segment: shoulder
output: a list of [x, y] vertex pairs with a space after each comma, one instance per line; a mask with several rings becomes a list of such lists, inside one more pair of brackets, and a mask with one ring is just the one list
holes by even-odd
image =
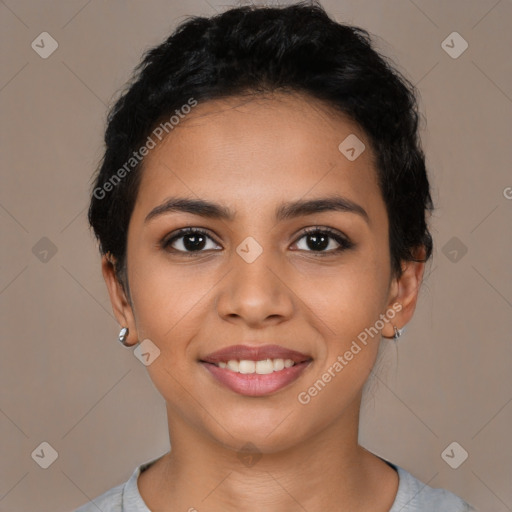
[[72, 512], [125, 512], [129, 511], [134, 512], [150, 512], [140, 495], [137, 484], [138, 476], [150, 466], [163, 456], [163, 455], [145, 462], [135, 468], [127, 481], [115, 487], [114, 487]]
[[123, 512], [123, 507], [122, 502], [125, 483], [123, 483], [105, 492], [74, 511], [75, 512], [98, 512], [99, 509], [103, 512]]
[[442, 510], [444, 512], [477, 512], [474, 508], [458, 496], [447, 490], [439, 488], [433, 488], [417, 479], [410, 473], [404, 469], [396, 465], [392, 465], [398, 471], [399, 479], [399, 485], [397, 495], [392, 507], [389, 512], [430, 512]]

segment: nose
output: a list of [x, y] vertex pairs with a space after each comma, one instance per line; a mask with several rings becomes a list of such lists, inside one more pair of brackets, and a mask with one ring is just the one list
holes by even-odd
[[269, 249], [265, 249], [255, 261], [249, 262], [234, 252], [231, 259], [231, 270], [222, 282], [216, 304], [219, 316], [226, 321], [244, 323], [248, 326], [255, 329], [278, 324], [289, 319], [292, 315], [294, 310], [293, 292], [286, 278], [286, 272]]

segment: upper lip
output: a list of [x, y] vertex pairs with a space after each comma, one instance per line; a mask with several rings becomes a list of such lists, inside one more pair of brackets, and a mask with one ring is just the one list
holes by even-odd
[[225, 362], [231, 360], [249, 360], [256, 361], [268, 359], [290, 359], [296, 363], [300, 363], [312, 359], [308, 355], [277, 345], [264, 345], [260, 346], [238, 345], [234, 345], [219, 350], [202, 357], [200, 361], [216, 364], [214, 363]]

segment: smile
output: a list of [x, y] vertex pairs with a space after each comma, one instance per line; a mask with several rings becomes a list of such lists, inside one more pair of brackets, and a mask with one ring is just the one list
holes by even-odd
[[231, 371], [246, 374], [251, 374], [255, 373], [260, 375], [269, 374], [294, 366], [294, 361], [290, 359], [282, 359], [266, 359], [257, 361], [247, 360], [231, 360], [224, 362], [223, 360], [216, 365], [221, 368], [226, 368]]
[[312, 362], [312, 358], [307, 355], [275, 345], [252, 347], [244, 345], [237, 345], [220, 350], [202, 358], [199, 362], [219, 384], [239, 394], [253, 397], [269, 395], [282, 389], [298, 379]]

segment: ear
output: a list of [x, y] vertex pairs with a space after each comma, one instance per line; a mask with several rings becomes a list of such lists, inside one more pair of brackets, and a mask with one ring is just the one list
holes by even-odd
[[[394, 277], [390, 285], [389, 299], [387, 309], [392, 308], [393, 304], [397, 303], [401, 304], [401, 309], [390, 322], [386, 322], [381, 334], [388, 339], [394, 337], [394, 325], [401, 330], [411, 319], [415, 310], [425, 268], [425, 261], [408, 261], [402, 263], [402, 275], [399, 277]], [[414, 253], [415, 260], [424, 260], [426, 255], [425, 247], [421, 245]]]
[[107, 254], [103, 256], [101, 262], [102, 268], [102, 272], [108, 291], [114, 314], [117, 320], [122, 327], [128, 327], [129, 331], [125, 344], [135, 345], [138, 341], [138, 338], [132, 306], [128, 300], [124, 288], [116, 276], [113, 258]]

